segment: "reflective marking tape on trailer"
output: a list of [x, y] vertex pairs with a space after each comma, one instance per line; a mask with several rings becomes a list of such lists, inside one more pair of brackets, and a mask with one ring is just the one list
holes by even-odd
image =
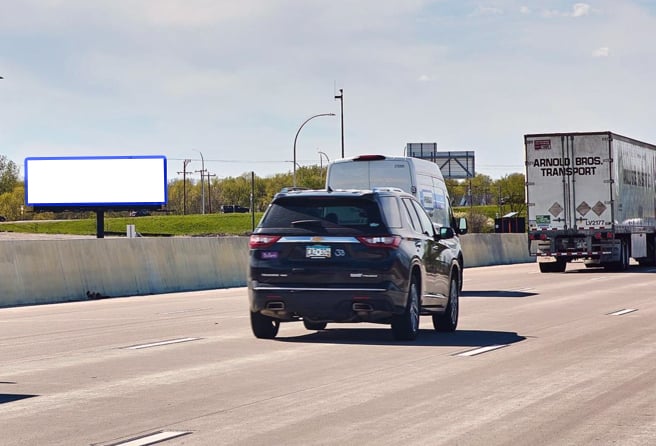
[[545, 253], [538, 253], [535, 255], [540, 256], [580, 256], [603, 255], [608, 255], [613, 253], [610, 251], [602, 251], [600, 252], [572, 252], [560, 253], [562, 252], [552, 253], [547, 252]]
[[[564, 229], [561, 227], [530, 227], [529, 230], [532, 231], [544, 231], [542, 232], [551, 231], [561, 231]], [[578, 230], [583, 230], [583, 231], [587, 230], [591, 231], [604, 230], [609, 230], [613, 228], [609, 227], [602, 226], [600, 227], [577, 227]]]

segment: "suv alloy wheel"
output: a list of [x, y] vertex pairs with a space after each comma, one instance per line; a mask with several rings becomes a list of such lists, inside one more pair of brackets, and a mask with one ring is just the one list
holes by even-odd
[[413, 278], [408, 295], [408, 304], [404, 313], [392, 318], [391, 326], [395, 340], [415, 340], [419, 331], [420, 307], [417, 285]]

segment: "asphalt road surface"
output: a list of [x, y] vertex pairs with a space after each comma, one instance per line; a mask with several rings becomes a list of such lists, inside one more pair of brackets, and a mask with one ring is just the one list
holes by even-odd
[[300, 322], [283, 324], [276, 340], [257, 340], [250, 333], [246, 288], [111, 299], [51, 305], [0, 309], [0, 445], [143, 445], [158, 441], [164, 446], [198, 445], [656, 445], [656, 270], [634, 266], [627, 272], [611, 273], [570, 265], [565, 274], [540, 274], [535, 264], [467, 269], [459, 330], [450, 334], [435, 333], [429, 317], [422, 318], [422, 329], [417, 342], [394, 342], [388, 326], [368, 324], [330, 325], [323, 332], [306, 331]]

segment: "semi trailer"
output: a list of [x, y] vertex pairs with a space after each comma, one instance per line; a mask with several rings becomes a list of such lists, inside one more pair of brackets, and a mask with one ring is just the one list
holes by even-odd
[[564, 272], [568, 262], [581, 261], [587, 266], [597, 266], [612, 270], [625, 270], [632, 257], [641, 265], [652, 265], [656, 263], [656, 146], [608, 131], [598, 132], [525, 134], [526, 194], [528, 218], [528, 241], [530, 254], [536, 257], [541, 272]]

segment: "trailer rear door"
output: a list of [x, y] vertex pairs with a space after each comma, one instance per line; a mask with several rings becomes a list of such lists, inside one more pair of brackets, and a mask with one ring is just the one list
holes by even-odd
[[587, 229], [610, 228], [613, 222], [612, 209], [612, 180], [610, 164], [611, 137], [610, 133], [560, 134], [525, 135], [528, 216], [530, 229]]

